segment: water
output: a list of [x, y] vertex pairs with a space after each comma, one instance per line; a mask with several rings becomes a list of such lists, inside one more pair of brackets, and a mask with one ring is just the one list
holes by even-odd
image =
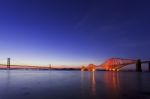
[[142, 73], [130, 72], [113, 72], [97, 71], [94, 73], [90, 72], [70, 71], [37, 71], [32, 70], [28, 71], [22, 70], [13, 70], [9, 71], [5, 70], [0, 70], [0, 99], [150, 99], [150, 73], [146, 72]]

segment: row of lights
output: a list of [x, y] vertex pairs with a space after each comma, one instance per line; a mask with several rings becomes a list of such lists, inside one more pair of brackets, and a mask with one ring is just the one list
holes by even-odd
[[119, 71], [119, 69], [109, 69], [109, 71]]
[[[96, 70], [94, 68], [91, 70], [90, 71], [94, 72]], [[85, 71], [86, 70], [82, 68], [81, 71]]]

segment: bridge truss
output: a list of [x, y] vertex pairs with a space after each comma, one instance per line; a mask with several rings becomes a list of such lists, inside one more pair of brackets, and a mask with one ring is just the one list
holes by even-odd
[[138, 61], [136, 60], [131, 59], [117, 58], [111, 58], [107, 60], [102, 64], [97, 67], [101, 67], [105, 69], [106, 70], [111, 70], [116, 71], [123, 67], [131, 64], [134, 64]]

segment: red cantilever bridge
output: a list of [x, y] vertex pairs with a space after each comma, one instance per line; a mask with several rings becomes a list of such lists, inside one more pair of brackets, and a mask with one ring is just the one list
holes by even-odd
[[96, 70], [98, 68], [102, 68], [106, 70], [118, 71], [119, 69], [128, 65], [135, 64], [136, 64], [136, 71], [141, 72], [142, 71], [141, 64], [146, 63], [148, 63], [149, 67], [149, 72], [150, 70], [150, 61], [141, 61], [140, 59], [136, 60], [132, 59], [116, 58], [111, 58], [107, 60], [102, 64], [98, 66], [96, 66]]

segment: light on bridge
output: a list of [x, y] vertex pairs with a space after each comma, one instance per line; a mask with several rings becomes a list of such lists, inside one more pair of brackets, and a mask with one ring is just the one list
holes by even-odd
[[95, 70], [93, 67], [92, 71], [94, 72]]
[[82, 66], [81, 69], [81, 71], [84, 71], [85, 70], [85, 66]]

